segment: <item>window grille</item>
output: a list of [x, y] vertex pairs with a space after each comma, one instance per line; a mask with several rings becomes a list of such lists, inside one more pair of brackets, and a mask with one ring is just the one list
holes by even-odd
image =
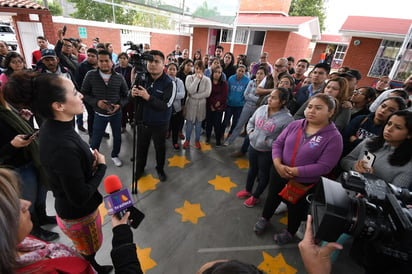
[[[247, 42], [248, 34], [248, 30], [237, 29], [235, 39], [235, 43], [238, 44], [246, 44]], [[232, 42], [233, 30], [229, 29], [223, 29], [221, 33], [221, 42], [224, 43], [230, 43]]]

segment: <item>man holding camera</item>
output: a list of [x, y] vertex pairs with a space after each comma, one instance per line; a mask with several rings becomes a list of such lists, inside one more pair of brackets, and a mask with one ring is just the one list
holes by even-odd
[[113, 163], [119, 168], [122, 164], [118, 156], [121, 146], [121, 108], [128, 103], [128, 88], [125, 80], [122, 75], [116, 73], [113, 69], [113, 63], [111, 59], [111, 54], [105, 50], [97, 52], [98, 68], [87, 72], [82, 85], [81, 91], [84, 95], [84, 99], [88, 104], [92, 106], [95, 112], [94, 117], [93, 131], [91, 145], [91, 149], [99, 149], [102, 137], [103, 137], [107, 123], [111, 125], [113, 137], [113, 148], [111, 154]]
[[142, 176], [146, 165], [148, 150], [150, 145], [150, 141], [153, 139], [156, 155], [156, 160], [157, 164], [156, 168], [160, 181], [165, 181], [167, 178], [164, 171], [165, 157], [165, 139], [172, 111], [172, 104], [174, 100], [176, 92], [176, 88], [174, 83], [168, 75], [163, 72], [165, 55], [160, 51], [152, 49], [149, 53], [150, 57], [147, 63], [147, 70], [148, 72], [147, 81], [143, 86], [135, 84], [140, 80], [136, 80], [131, 92], [131, 96], [136, 98], [137, 109], [135, 115], [135, 119], [137, 127], [137, 152], [135, 156], [136, 166], [136, 181]]
[[72, 40], [65, 38], [65, 30], [63, 29], [59, 29], [58, 32], [58, 40], [55, 46], [55, 51], [57, 55], [58, 58], [59, 56], [60, 64], [65, 68], [69, 69], [73, 76], [75, 74], [78, 67], [78, 62], [77, 58], [73, 53], [73, 45]]

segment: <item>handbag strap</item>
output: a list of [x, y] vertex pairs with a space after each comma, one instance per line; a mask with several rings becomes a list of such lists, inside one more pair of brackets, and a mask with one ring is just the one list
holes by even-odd
[[302, 132], [302, 128], [300, 127], [297, 133], [296, 139], [293, 152], [292, 157], [291, 163], [291, 167], [294, 167], [295, 160], [297, 152], [299, 145], [300, 140]]

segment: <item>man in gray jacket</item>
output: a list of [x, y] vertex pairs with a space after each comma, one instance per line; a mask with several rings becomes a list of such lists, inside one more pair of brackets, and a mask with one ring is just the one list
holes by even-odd
[[128, 88], [124, 78], [113, 70], [113, 63], [111, 59], [111, 55], [107, 50], [103, 50], [98, 53], [98, 68], [90, 71], [86, 74], [81, 90], [84, 95], [84, 100], [93, 107], [95, 112], [94, 117], [93, 133], [91, 143], [91, 149], [99, 149], [99, 147], [107, 125], [110, 121], [113, 137], [113, 149], [111, 155], [113, 163], [119, 167], [123, 164], [118, 156], [121, 146], [121, 109], [128, 101]]

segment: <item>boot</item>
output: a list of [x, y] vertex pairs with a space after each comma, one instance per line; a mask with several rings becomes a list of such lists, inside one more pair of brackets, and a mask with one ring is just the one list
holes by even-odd
[[95, 257], [95, 253], [91, 255], [86, 255], [82, 254], [83, 257], [88, 261], [89, 261], [93, 268], [100, 274], [106, 274], [110, 273], [113, 269], [113, 266], [109, 265], [100, 265], [96, 262]]

